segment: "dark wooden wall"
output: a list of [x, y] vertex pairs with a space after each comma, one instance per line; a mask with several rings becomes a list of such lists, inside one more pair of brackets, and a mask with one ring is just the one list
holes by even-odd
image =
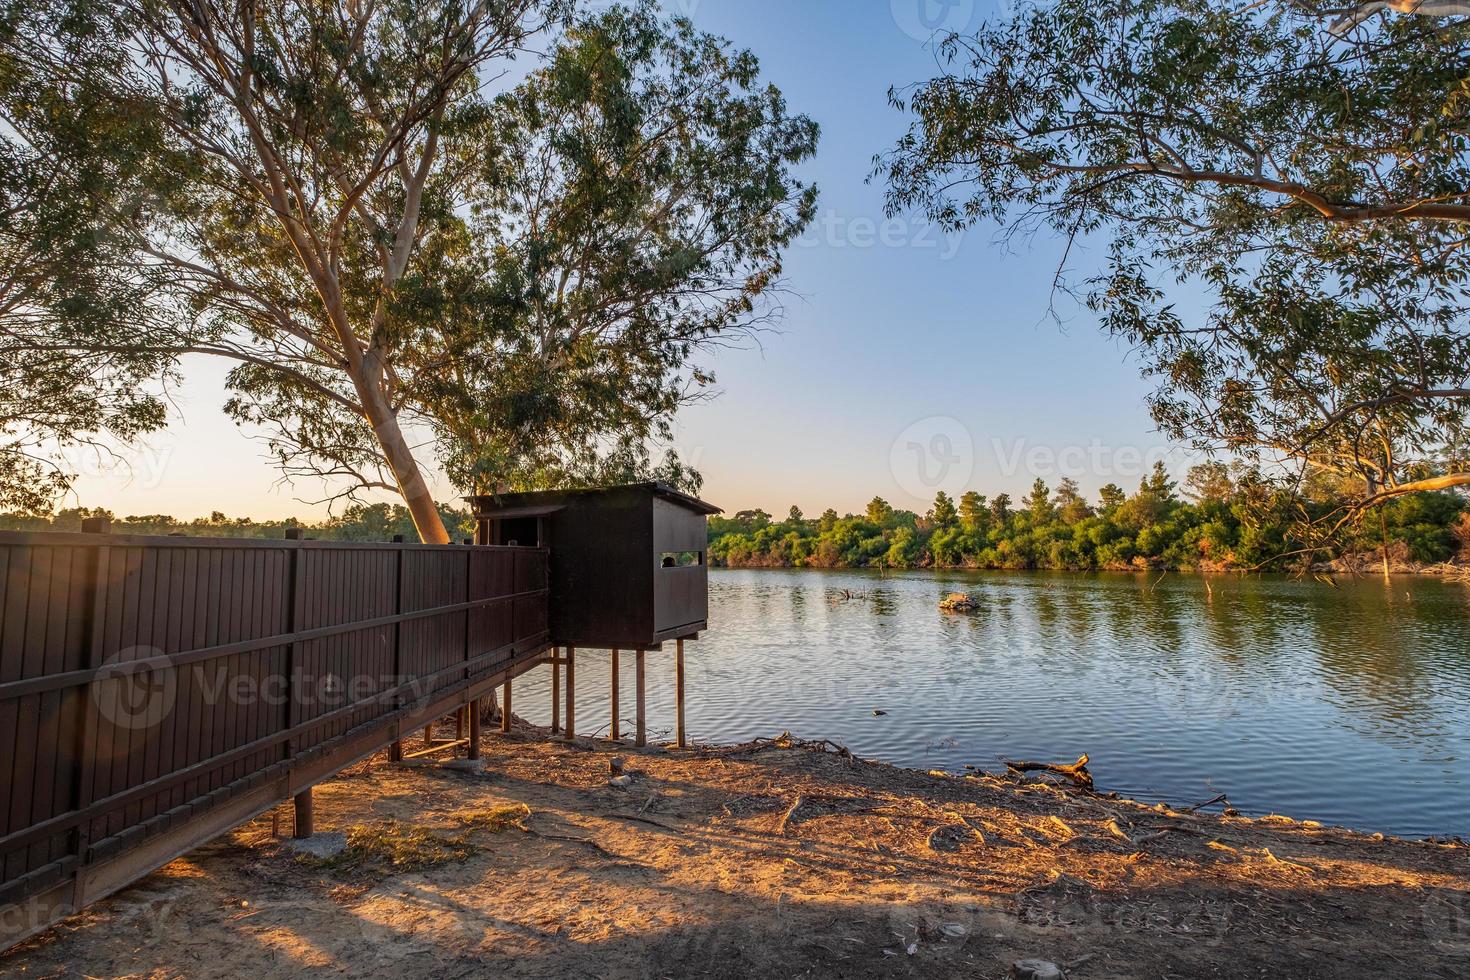
[[506, 541], [505, 524], [535, 513], [546, 530], [540, 542], [550, 550], [551, 640], [555, 645], [582, 648], [636, 649], [654, 647], [672, 639], [687, 638], [707, 629], [707, 569], [704, 562], [665, 570], [661, 565], [665, 553], [707, 552], [707, 515], [720, 510], [662, 484], [646, 483], [581, 490], [542, 491], [471, 497], [478, 521], [480, 542]]
[[652, 515], [655, 560], [665, 552], [699, 552], [702, 558], [698, 564], [672, 568], [654, 568], [654, 630], [660, 637], [688, 626], [704, 624], [708, 620], [707, 517], [664, 499], [654, 497]]
[[635, 647], [647, 643], [652, 633], [652, 537], [649, 493], [639, 488], [620, 488], [595, 494], [570, 496], [567, 508], [547, 518], [552, 568], [552, 625], [553, 643], [580, 647]]
[[[36, 931], [24, 914], [49, 916], [87, 903], [398, 737], [401, 731], [465, 702], [539, 659], [548, 644], [547, 553], [543, 549], [133, 537], [98, 534], [0, 534], [0, 941]], [[25, 912], [21, 902], [45, 893], [44, 910]]]

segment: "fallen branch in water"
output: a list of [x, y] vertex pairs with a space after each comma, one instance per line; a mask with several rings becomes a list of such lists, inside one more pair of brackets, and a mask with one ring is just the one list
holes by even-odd
[[1225, 803], [1228, 808], [1229, 804], [1228, 795], [1223, 793], [1207, 801], [1184, 808], [1179, 812], [1191, 814], [1221, 802]]
[[1075, 763], [1068, 765], [1006, 760], [1008, 770], [1019, 773], [1032, 772], [1049, 772], [1064, 776], [1080, 788], [1091, 791], [1094, 787], [1093, 778], [1087, 768], [1090, 757], [1084, 753]]
[[755, 754], [767, 749], [805, 749], [813, 752], [834, 754], [852, 763], [858, 761], [849, 748], [829, 739], [809, 740], [796, 737], [787, 732], [774, 738], [760, 737], [748, 742], [727, 746], [704, 746], [696, 750], [699, 755], [710, 757], [732, 757]]

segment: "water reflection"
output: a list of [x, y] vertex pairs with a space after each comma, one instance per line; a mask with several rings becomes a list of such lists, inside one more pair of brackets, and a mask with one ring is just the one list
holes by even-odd
[[[690, 727], [698, 737], [724, 741], [788, 731], [842, 740], [864, 754], [923, 768], [997, 765], [1002, 756], [1069, 758], [1089, 751], [1104, 787], [1144, 797], [1196, 802], [1224, 790], [1236, 805], [1409, 834], [1470, 833], [1470, 778], [1446, 765], [1470, 749], [1470, 588], [1434, 580], [1341, 582], [1340, 587], [1281, 579], [1122, 575], [911, 573], [883, 577], [851, 572], [718, 570], [711, 575], [711, 632], [690, 648]], [[969, 591], [981, 604], [972, 616], [940, 613], [936, 602], [947, 591]]]

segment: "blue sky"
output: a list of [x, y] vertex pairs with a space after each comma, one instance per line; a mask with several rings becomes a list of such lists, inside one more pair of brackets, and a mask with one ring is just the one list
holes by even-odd
[[[1147, 386], [1123, 346], [1103, 336], [1085, 310], [1070, 309], [1061, 325], [1046, 315], [1060, 244], [1043, 238], [1006, 250], [987, 226], [949, 240], [915, 216], [884, 225], [881, 183], [867, 183], [873, 158], [903, 132], [907, 120], [887, 104], [888, 87], [922, 81], [936, 70], [919, 13], [926, 6], [930, 23], [961, 27], [1000, 12], [992, 0], [664, 0], [666, 9], [690, 14], [698, 25], [757, 53], [766, 79], [783, 89], [791, 109], [809, 114], [823, 126], [820, 154], [804, 171], [822, 190], [818, 221], [788, 257], [786, 313], [778, 329], [748, 349], [719, 351], [707, 360], [718, 376], [721, 396], [684, 412], [676, 446], [705, 476], [704, 496], [723, 507], [857, 511], [875, 494], [919, 511], [936, 490], [1024, 493], [1034, 478], [1076, 477], [1087, 493], [1112, 480], [1131, 488], [1153, 458], [1169, 449], [1146, 415]], [[279, 487], [261, 448], [222, 416], [224, 365], [189, 362], [187, 383], [177, 394], [179, 419], [136, 457], [131, 474], [97, 473], [80, 481], [79, 502], [124, 514], [163, 513], [190, 518], [214, 509], [259, 518], [324, 513], [297, 498], [314, 496], [315, 486]], [[1074, 253], [1069, 267], [1084, 275], [1101, 260], [1096, 250]]]

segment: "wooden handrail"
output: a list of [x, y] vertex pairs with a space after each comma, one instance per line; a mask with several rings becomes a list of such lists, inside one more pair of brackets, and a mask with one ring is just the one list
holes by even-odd
[[[69, 811], [0, 838], [0, 854], [7, 853], [67, 831], [78, 824], [157, 793], [217, 768], [258, 753], [298, 735], [359, 711], [370, 705], [393, 699], [403, 692], [466, 669], [466, 661], [457, 661], [451, 665], [311, 719], [94, 802], [86, 807]], [[432, 697], [441, 697], [484, 680], [484, 677], [471, 677], [422, 696], [415, 701], [362, 725], [359, 729], [390, 726], [394, 720], [413, 711]], [[502, 657], [508, 650], [514, 658], [517, 646], [532, 651], [545, 647], [547, 634], [543, 633], [533, 639], [523, 639], [481, 655], [468, 663], [470, 669], [486, 661]], [[306, 762], [324, 750], [328, 743], [322, 743], [277, 764], [288, 769]], [[495, 677], [497, 672], [491, 672], [485, 677]]]
[[0, 701], [12, 698], [89, 684], [93, 682], [158, 670], [183, 667], [210, 660], [349, 633], [397, 625], [404, 622], [469, 611], [511, 601], [549, 595], [548, 589], [540, 589], [404, 613], [258, 638], [189, 651], [111, 663], [96, 667], [0, 683]]
[[456, 550], [463, 551], [521, 554], [532, 553], [549, 554], [549, 548], [450, 544], [439, 545], [410, 542], [371, 542], [274, 538], [237, 538], [200, 535], [169, 535], [165, 536], [59, 531], [0, 531], [0, 545], [83, 546], [233, 548], [259, 548], [281, 550], [312, 549], [367, 550], [395, 550], [443, 552]]

